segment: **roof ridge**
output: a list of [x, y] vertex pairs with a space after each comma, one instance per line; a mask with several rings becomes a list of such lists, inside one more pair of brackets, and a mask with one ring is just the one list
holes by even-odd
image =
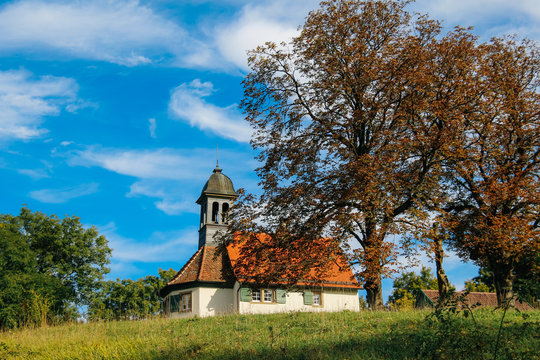
[[197, 275], [197, 279], [200, 280], [201, 280], [202, 269], [203, 269], [206, 251], [206, 246], [202, 246], [204, 247], [201, 247], [202, 252], [201, 259], [201, 264], [199, 268], [198, 274]]
[[179, 271], [175, 276], [175, 277], [168, 282], [167, 285], [171, 284], [183, 274], [183, 273], [189, 266], [197, 256], [199, 253], [204, 248], [199, 248], [194, 254]]

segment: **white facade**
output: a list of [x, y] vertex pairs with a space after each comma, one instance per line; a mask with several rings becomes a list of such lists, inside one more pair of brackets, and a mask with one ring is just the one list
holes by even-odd
[[[237, 313], [242, 314], [262, 314], [296, 312], [333, 312], [346, 310], [351, 311], [359, 311], [359, 304], [358, 291], [354, 289], [328, 288], [317, 290], [316, 288], [300, 289], [293, 291], [285, 291], [285, 303], [280, 303], [276, 301], [275, 289], [268, 289], [252, 287], [253, 292], [262, 290], [260, 299], [254, 298], [249, 301], [242, 301], [240, 294], [240, 285], [237, 281], [233, 289], [227, 288], [201, 287], [195, 287], [171, 292], [166, 303], [168, 307], [168, 313], [171, 318], [183, 318], [196, 316], [203, 317]], [[189, 294], [191, 303], [189, 309], [182, 309], [182, 303], [175, 309], [171, 309], [172, 296], [182, 297]], [[311, 304], [305, 304], [305, 291], [309, 291], [313, 296]], [[271, 300], [265, 302], [264, 291], [268, 291], [267, 295], [273, 294]]]
[[[213, 316], [234, 313], [235, 309], [233, 302], [233, 289], [206, 287], [194, 287], [186, 289], [171, 292], [168, 296], [167, 306], [169, 306], [168, 311], [169, 316], [173, 318], [183, 318], [196, 316], [201, 317]], [[172, 296], [181, 295], [190, 294], [191, 299], [190, 310], [183, 310], [180, 305], [177, 311], [171, 311], [171, 300]]]
[[241, 314], [261, 314], [280, 313], [295, 312], [299, 311], [304, 312], [332, 312], [348, 310], [351, 311], [360, 311], [358, 289], [327, 288], [318, 290], [314, 288], [307, 289], [313, 294], [320, 294], [320, 304], [313, 304], [305, 305], [304, 292], [301, 288], [296, 291], [286, 291], [284, 305], [275, 301], [268, 303], [264, 302], [264, 298], [259, 301], [240, 301], [240, 286], [237, 281], [234, 288], [234, 301], [236, 305], [237, 312]]

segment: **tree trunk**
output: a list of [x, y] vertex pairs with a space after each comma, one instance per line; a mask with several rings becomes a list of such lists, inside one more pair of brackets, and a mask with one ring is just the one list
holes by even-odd
[[371, 281], [366, 281], [364, 285], [367, 293], [367, 297], [366, 299], [370, 310], [378, 310], [383, 309], [384, 305], [382, 295], [382, 291], [381, 276], [379, 275], [375, 280]]
[[494, 285], [496, 290], [498, 306], [513, 305], [515, 301], [513, 287], [514, 283], [513, 266], [502, 266], [496, 262], [491, 261], [489, 266], [493, 269], [494, 277]]
[[444, 251], [442, 244], [442, 237], [434, 240], [435, 245], [434, 250], [435, 254], [436, 272], [438, 285], [439, 297], [440, 299], [444, 299], [450, 288], [449, 280], [448, 279], [443, 268]]

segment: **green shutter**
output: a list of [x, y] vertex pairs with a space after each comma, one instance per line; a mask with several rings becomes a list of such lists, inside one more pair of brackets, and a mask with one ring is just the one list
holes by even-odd
[[286, 291], [282, 289], [276, 289], [276, 303], [281, 304], [285, 304], [286, 302]]
[[170, 312], [179, 312], [180, 308], [180, 295], [174, 295], [170, 296]]
[[249, 288], [240, 288], [240, 301], [245, 302], [251, 302], [251, 289]]
[[304, 291], [304, 304], [307, 305], [312, 305], [313, 303], [313, 293], [310, 291]]

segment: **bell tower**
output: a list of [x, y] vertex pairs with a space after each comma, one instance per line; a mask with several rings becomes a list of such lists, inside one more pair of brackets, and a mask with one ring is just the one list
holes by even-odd
[[201, 207], [200, 216], [199, 243], [199, 248], [206, 246], [218, 246], [217, 242], [213, 239], [213, 235], [221, 229], [226, 231], [227, 225], [227, 219], [226, 215], [229, 209], [233, 204], [238, 195], [235, 191], [232, 182], [229, 177], [223, 174], [221, 170], [217, 164], [215, 169], [203, 188], [200, 196], [196, 202]]

